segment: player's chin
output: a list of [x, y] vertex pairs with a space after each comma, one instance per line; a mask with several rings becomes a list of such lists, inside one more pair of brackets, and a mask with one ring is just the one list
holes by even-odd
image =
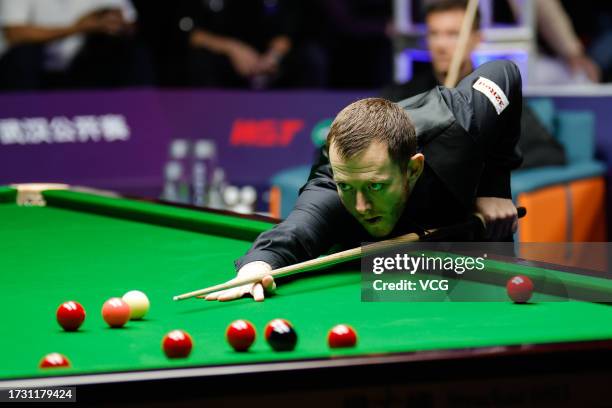
[[444, 63], [437, 63], [439, 64], [435, 64], [434, 68], [435, 72], [436, 72], [442, 75], [442, 76], [446, 76], [448, 72], [450, 64]]
[[388, 227], [380, 225], [381, 226], [377, 225], [373, 226], [371, 225], [367, 225], [363, 224], [367, 232], [372, 236], [376, 238], [383, 238], [387, 236], [391, 233], [392, 229]]

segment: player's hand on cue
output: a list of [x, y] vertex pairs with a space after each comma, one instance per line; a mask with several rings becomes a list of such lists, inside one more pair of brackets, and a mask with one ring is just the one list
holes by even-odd
[[[207, 300], [227, 301], [241, 298], [246, 295], [251, 295], [255, 301], [263, 301], [266, 294], [271, 294], [277, 288], [273, 277], [268, 275], [263, 278], [261, 282], [249, 284], [226, 290], [212, 293], [204, 297]], [[245, 265], [238, 271], [237, 278], [242, 278], [250, 276], [260, 276], [272, 270], [271, 266], [265, 262], [261, 261], [255, 261]]]
[[505, 238], [516, 232], [518, 225], [518, 219], [517, 210], [512, 200], [503, 198], [491, 197], [478, 197], [476, 200], [476, 211], [483, 216], [486, 223], [486, 228], [485, 237], [492, 240], [497, 240]]

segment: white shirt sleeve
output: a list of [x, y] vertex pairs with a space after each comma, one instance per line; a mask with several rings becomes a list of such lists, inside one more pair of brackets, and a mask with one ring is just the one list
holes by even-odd
[[126, 21], [132, 23], [136, 22], [137, 18], [137, 13], [136, 9], [132, 5], [131, 1], [127, 0], [122, 0], [122, 7], [123, 15]]
[[108, 6], [112, 6], [121, 9], [123, 16], [126, 21], [130, 23], [134, 23], [137, 19], [137, 11], [133, 6], [130, 0], [111, 0], [106, 2]]
[[0, 25], [4, 27], [8, 26], [25, 25], [30, 23], [30, 17], [32, 4], [30, 0], [0, 0]]

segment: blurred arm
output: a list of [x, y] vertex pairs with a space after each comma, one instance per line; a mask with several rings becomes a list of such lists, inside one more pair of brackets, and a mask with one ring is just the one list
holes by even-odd
[[66, 37], [81, 32], [76, 26], [57, 28], [49, 28], [25, 25], [20, 26], [8, 26], [3, 29], [5, 37], [10, 45], [15, 45], [29, 43], [44, 43]]
[[[559, 0], [535, 0], [535, 8], [538, 30], [548, 45], [553, 51], [569, 65], [572, 71], [584, 71], [591, 80], [596, 82], [600, 80], [601, 75], [599, 67], [585, 54], [585, 50], [576, 33], [569, 17]], [[520, 9], [517, 0], [509, 0], [515, 16], [520, 13]]]
[[229, 37], [218, 35], [200, 28], [196, 28], [191, 33], [189, 40], [190, 44], [195, 47], [204, 48], [216, 53], [227, 55], [232, 45], [233, 39]]

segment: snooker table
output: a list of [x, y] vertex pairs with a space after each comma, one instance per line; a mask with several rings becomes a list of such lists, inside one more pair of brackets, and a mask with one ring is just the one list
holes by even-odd
[[[0, 247], [3, 251], [0, 278], [0, 305], [4, 313], [1, 341], [0, 388], [77, 386], [77, 401], [95, 405], [116, 404], [156, 406], [184, 406], [201, 402], [248, 402], [252, 396], [270, 404], [313, 405], [387, 405], [411, 403], [428, 406], [486, 406], [492, 402], [512, 406], [596, 405], [607, 392], [612, 371], [605, 358], [612, 357], [612, 306], [580, 301], [539, 301], [524, 306], [506, 302], [361, 302], [359, 266], [349, 263], [318, 272], [280, 280], [277, 293], [259, 304], [248, 299], [222, 303], [191, 299], [175, 303], [171, 296], [226, 281], [234, 276], [233, 261], [245, 252], [258, 234], [274, 226], [273, 221], [135, 199], [64, 187], [31, 192], [24, 185], [21, 191], [13, 187], [0, 187]], [[150, 297], [151, 309], [143, 321], [130, 321], [124, 328], [110, 329], [99, 314], [104, 301], [132, 289], [142, 290]], [[293, 322], [299, 337], [297, 348], [290, 352], [273, 352], [263, 338], [263, 328], [270, 319], [281, 317]], [[228, 323], [239, 318], [253, 322], [258, 336], [249, 353], [234, 352], [223, 337]], [[167, 359], [161, 349], [162, 335], [174, 329], [185, 329], [194, 338], [194, 349], [187, 359]], [[54, 319], [58, 305], [67, 300], [80, 301], [88, 314], [78, 332], [64, 332]], [[356, 329], [359, 343], [353, 349], [329, 349], [326, 343], [326, 332], [336, 323], [348, 323]], [[49, 352], [63, 352], [73, 364], [68, 368], [40, 369], [37, 364]]]

